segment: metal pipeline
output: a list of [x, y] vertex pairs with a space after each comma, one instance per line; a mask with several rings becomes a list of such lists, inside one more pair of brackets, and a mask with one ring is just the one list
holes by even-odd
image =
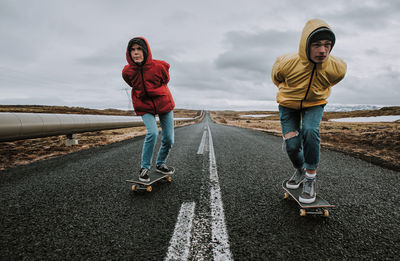
[[[18, 113], [0, 112], [0, 141], [11, 141], [59, 135], [67, 135], [86, 132], [133, 127], [144, 125], [140, 116], [121, 116], [99, 115], [71, 114], [58, 114], [36, 113]], [[201, 115], [191, 119], [174, 119], [186, 121], [195, 120], [204, 115], [202, 111]]]
[[140, 117], [120, 116], [91, 115], [73, 114], [57, 114], [35, 113], [0, 113], [0, 141], [10, 141], [33, 138], [44, 137], [57, 135], [70, 134], [111, 129], [132, 127], [144, 125]]

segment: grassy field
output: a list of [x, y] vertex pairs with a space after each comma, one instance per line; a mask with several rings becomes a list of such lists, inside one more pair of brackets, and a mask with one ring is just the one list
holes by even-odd
[[[96, 109], [92, 109], [80, 107], [55, 106], [30, 105], [0, 105], [0, 112], [10, 112], [33, 113], [49, 113], [72, 114], [83, 114], [106, 115], [113, 115], [130, 116], [134, 116], [135, 114], [133, 110], [128, 110], [108, 109], [102, 110]], [[174, 112], [174, 116], [179, 118], [192, 117], [192, 115], [195, 115], [200, 112], [197, 110], [175, 109]]]
[[[352, 111], [350, 112], [325, 112], [320, 126], [321, 140], [322, 146], [334, 150], [339, 151], [384, 167], [400, 171], [400, 121], [392, 122], [364, 123], [351, 123], [331, 122], [328, 120], [337, 118], [356, 117], [383, 116], [392, 115], [400, 115], [400, 107], [385, 107], [379, 110]], [[218, 123], [260, 130], [277, 136], [281, 136], [281, 129], [278, 112], [262, 111], [247, 112], [223, 111], [216, 111], [211, 113], [213, 120]], [[243, 117], [243, 115], [258, 115], [270, 115], [258, 118], [250, 117]]]
[[[394, 115], [400, 115], [400, 107], [385, 107], [379, 110], [373, 110], [342, 112], [325, 112], [320, 126], [322, 146], [327, 148], [345, 153], [384, 167], [400, 171], [400, 122], [360, 123], [350, 123], [330, 122], [329, 119], [352, 117], [360, 117]], [[89, 148], [95, 146], [100, 146], [145, 134], [145, 127], [130, 128], [83, 133], [77, 135], [80, 144], [68, 147], [65, 146], [65, 136], [58, 136], [9, 142], [1, 142], [0, 151], [0, 170], [23, 164], [28, 164], [35, 161]], [[281, 137], [281, 130], [278, 112], [274, 111], [212, 111], [211, 115], [213, 120], [218, 123], [260, 130]], [[133, 111], [125, 111], [112, 109], [102, 110], [89, 109], [77, 107], [53, 106], [10, 106], [0, 105], [0, 112], [22, 112], [55, 113], [95, 114], [110, 115], [134, 115]], [[177, 109], [173, 111], [176, 118], [191, 118], [197, 116], [201, 111]], [[241, 117], [245, 115], [257, 115], [269, 115], [257, 118], [253, 117]]]

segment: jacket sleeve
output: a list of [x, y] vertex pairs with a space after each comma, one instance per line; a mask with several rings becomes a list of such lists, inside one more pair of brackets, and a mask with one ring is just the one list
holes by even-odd
[[275, 85], [278, 86], [279, 86], [279, 84], [285, 80], [280, 68], [281, 68], [282, 56], [281, 56], [277, 58], [272, 68], [271, 75], [272, 80]]
[[334, 65], [335, 71], [335, 78], [332, 82], [332, 86], [340, 82], [345, 76], [347, 69], [347, 65], [342, 59], [335, 57], [334, 56], [335, 61]]
[[125, 81], [128, 85], [132, 87], [131, 79], [128, 73], [128, 66], [125, 66], [123, 70], [122, 71], [122, 76]]
[[170, 66], [167, 62], [163, 61], [161, 61], [161, 63], [162, 67], [161, 65], [162, 80], [163, 84], [167, 84], [168, 83], [170, 79], [169, 70]]

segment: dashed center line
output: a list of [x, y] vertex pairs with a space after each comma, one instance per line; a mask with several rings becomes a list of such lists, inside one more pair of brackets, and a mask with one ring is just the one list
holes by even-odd
[[197, 154], [203, 154], [204, 152], [205, 142], [206, 140], [207, 130], [204, 130], [203, 133], [201, 141], [198, 149]]
[[173, 236], [170, 241], [170, 246], [169, 246], [167, 255], [165, 260], [188, 260], [191, 238], [191, 234], [194, 215], [195, 207], [195, 202], [187, 202], [182, 204], [178, 217]]
[[[216, 160], [210, 127], [207, 125], [203, 133], [201, 142], [198, 149], [197, 154], [203, 154], [206, 149], [206, 138], [208, 135], [209, 165], [209, 181], [203, 184], [204, 188], [210, 187], [209, 201], [210, 207], [210, 212], [209, 217], [200, 211], [195, 217], [195, 202], [183, 203], [180, 210], [175, 228], [165, 260], [187, 260], [190, 256], [192, 251], [196, 251], [196, 258], [207, 259], [211, 258], [211, 251], [208, 258], [205, 252], [207, 245], [211, 246], [213, 259], [214, 260], [228, 261], [233, 260], [230, 249], [229, 239], [225, 222], [225, 218], [220, 186], [218, 177]], [[202, 241], [204, 232], [209, 231], [210, 235], [211, 242], [207, 243]], [[200, 200], [207, 198], [206, 193], [201, 192]], [[198, 204], [203, 205], [208, 201], [204, 200]], [[201, 238], [195, 238], [191, 239], [194, 230], [194, 237], [198, 236]], [[210, 224], [206, 230], [203, 229], [207, 227], [206, 223]]]
[[210, 179], [211, 183], [210, 200], [211, 213], [212, 223], [212, 238], [214, 247], [213, 250], [214, 260], [232, 260], [232, 259], [226, 226], [223, 206], [220, 188], [215, 155], [214, 150], [212, 137], [211, 132], [208, 125], [209, 143], [209, 149], [210, 171]]

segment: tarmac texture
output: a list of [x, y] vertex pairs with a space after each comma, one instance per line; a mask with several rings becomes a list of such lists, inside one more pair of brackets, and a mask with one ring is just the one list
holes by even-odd
[[337, 207], [330, 211], [330, 217], [312, 216], [300, 217], [296, 201], [283, 199], [282, 180], [291, 176], [294, 171], [286, 155], [282, 150], [282, 140], [278, 137], [252, 130], [214, 124], [207, 116], [201, 123], [175, 129], [175, 144], [167, 163], [176, 168], [172, 183], [156, 183], [151, 193], [134, 193], [125, 181], [138, 173], [144, 137], [140, 137], [10, 169], [0, 172], [0, 260], [70, 260], [74, 259], [95, 260], [162, 260], [166, 257], [182, 203], [195, 202], [195, 209], [188, 260], [214, 260], [213, 252], [217, 246], [211, 235], [213, 227], [210, 212], [210, 184], [208, 138], [203, 155], [197, 153], [202, 136], [208, 125], [211, 131], [230, 251], [234, 260], [398, 260], [400, 255], [400, 197], [398, 191], [400, 180], [400, 173], [382, 168], [363, 161], [328, 150], [322, 150], [320, 166], [318, 170], [318, 193]]

